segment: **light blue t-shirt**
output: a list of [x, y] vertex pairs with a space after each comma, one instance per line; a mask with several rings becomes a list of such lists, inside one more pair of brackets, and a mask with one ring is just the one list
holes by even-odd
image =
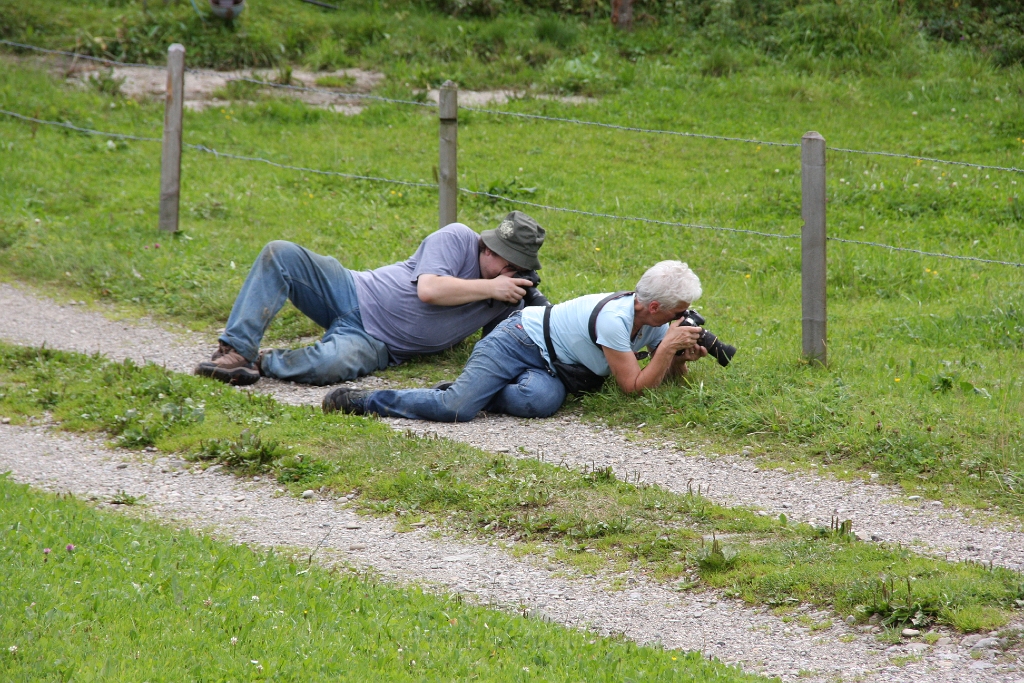
[[[597, 375], [606, 376], [612, 374], [602, 349], [593, 343], [589, 334], [589, 322], [592, 311], [608, 293], [587, 295], [554, 306], [551, 313], [550, 326], [552, 340], [559, 362], [584, 365]], [[599, 314], [596, 321], [597, 343], [615, 351], [635, 352], [647, 347], [653, 351], [661, 342], [667, 332], [668, 324], [657, 327], [642, 325], [635, 340], [629, 340], [634, 320], [634, 307], [635, 295], [628, 295], [606, 304]], [[543, 332], [544, 307], [528, 307], [523, 310], [522, 319], [524, 330], [539, 347], [544, 358], [550, 364]]]

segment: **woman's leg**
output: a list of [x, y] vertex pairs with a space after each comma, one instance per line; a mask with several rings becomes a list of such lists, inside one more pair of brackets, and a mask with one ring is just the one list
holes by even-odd
[[530, 368], [524, 372], [512, 383], [505, 386], [491, 401], [486, 407], [487, 412], [501, 413], [515, 416], [532, 418], [547, 417], [555, 413], [564, 402], [566, 395], [565, 388], [561, 381], [542, 369]]
[[501, 324], [489, 335], [477, 343], [463, 372], [451, 387], [446, 390], [421, 389], [409, 390], [385, 390], [371, 392], [352, 401], [364, 412], [387, 416], [448, 422], [469, 421], [511, 383], [529, 369], [543, 363], [537, 348], [519, 324], [519, 315], [514, 315]]

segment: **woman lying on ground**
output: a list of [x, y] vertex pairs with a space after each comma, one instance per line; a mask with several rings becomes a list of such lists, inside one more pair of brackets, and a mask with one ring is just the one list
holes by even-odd
[[[702, 330], [698, 327], [680, 326], [676, 319], [702, 295], [700, 280], [684, 262], [663, 260], [646, 271], [637, 284], [635, 292], [586, 295], [552, 307], [530, 307], [515, 313], [477, 343], [460, 377], [449, 386], [429, 389], [363, 391], [347, 387], [336, 388], [324, 397], [322, 410], [448, 422], [470, 421], [482, 410], [522, 417], [546, 417], [554, 414], [566, 399], [566, 382], [572, 383], [563, 366], [561, 374], [555, 372], [557, 364], [574, 364], [576, 375], [614, 376], [620, 388], [629, 395], [659, 386], [667, 376], [686, 374], [686, 363], [708, 354], [697, 342]], [[642, 369], [635, 354], [646, 346], [651, 352], [651, 361]]]

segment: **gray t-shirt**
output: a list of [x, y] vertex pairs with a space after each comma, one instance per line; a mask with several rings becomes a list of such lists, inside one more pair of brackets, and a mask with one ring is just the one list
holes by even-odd
[[506, 313], [508, 304], [498, 301], [482, 301], [453, 306], [428, 305], [418, 298], [417, 282], [420, 275], [428, 274], [472, 280], [480, 278], [479, 257], [479, 235], [464, 224], [453, 223], [427, 236], [412, 257], [405, 261], [368, 271], [353, 271], [363, 325], [366, 332], [386, 344], [390, 353], [398, 360], [405, 360], [414, 355], [443, 351], [460, 342], [496, 317]]

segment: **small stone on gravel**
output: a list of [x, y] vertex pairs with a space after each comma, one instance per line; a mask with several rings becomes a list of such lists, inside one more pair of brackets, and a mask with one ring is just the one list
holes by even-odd
[[315, 491], [311, 489], [303, 491], [301, 495], [303, 499], [313, 499], [316, 495]]
[[971, 648], [984, 637], [980, 635], [975, 634], [967, 636], [961, 640], [961, 646], [967, 648]]
[[361, 528], [361, 525], [357, 523], [353, 522], [349, 522], [344, 525], [344, 528], [352, 530], [359, 529]]
[[920, 631], [916, 629], [906, 628], [902, 630], [902, 636], [907, 637], [915, 637], [920, 635]]
[[987, 637], [979, 640], [971, 646], [971, 650], [979, 650], [999, 647], [1000, 643], [999, 638]]
[[368, 546], [364, 543], [354, 543], [349, 546], [349, 550], [352, 551], [365, 550]]

